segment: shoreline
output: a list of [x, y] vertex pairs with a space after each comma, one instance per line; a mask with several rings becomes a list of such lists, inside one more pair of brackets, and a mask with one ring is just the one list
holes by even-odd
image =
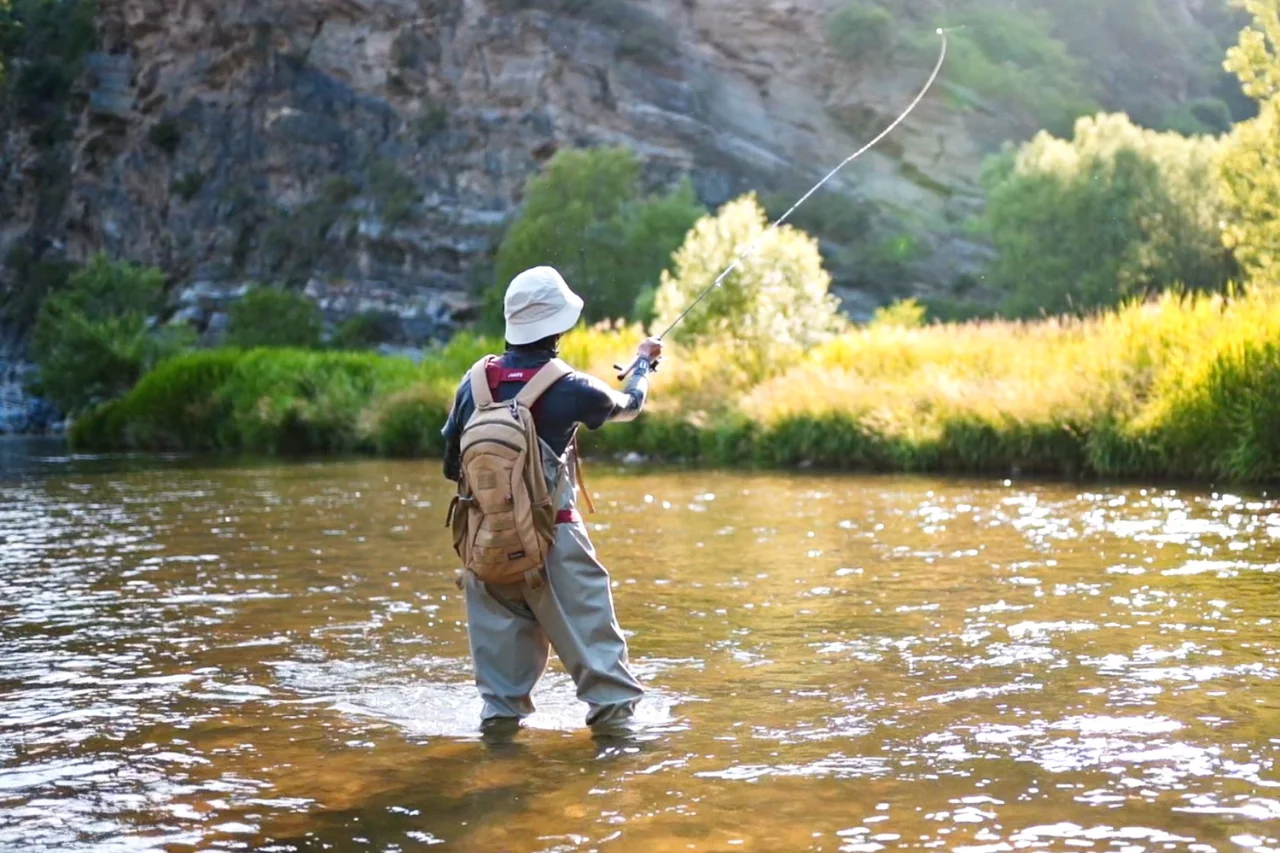
[[[695, 475], [701, 473], [747, 477], [775, 475], [797, 478], [843, 478], [927, 480], [983, 486], [1002, 485], [1008, 487], [1054, 486], [1104, 489], [1133, 489], [1224, 494], [1270, 500], [1280, 480], [1245, 483], [1171, 476], [1083, 476], [1049, 472], [989, 471], [871, 468], [806, 465], [730, 465], [657, 457], [628, 462], [631, 452], [583, 453], [588, 472], [596, 470], [619, 479], [652, 475]], [[103, 463], [116, 460], [149, 461], [195, 465], [214, 469], [327, 464], [396, 463], [411, 462], [419, 465], [440, 467], [441, 455], [390, 456], [373, 453], [287, 453], [267, 454], [228, 450], [76, 450], [66, 438], [54, 437], [26, 437], [62, 447], [68, 457]]]
[[[1261, 289], [1238, 298], [1165, 296], [1086, 319], [850, 328], [811, 350], [771, 350], [765, 358], [730, 338], [683, 346], [675, 344], [650, 387], [650, 401], [641, 419], [580, 434], [584, 454], [619, 460], [631, 453], [660, 463], [704, 468], [1058, 478], [1079, 482], [1194, 483], [1207, 487], [1280, 484], [1280, 295]], [[281, 456], [363, 455], [426, 459], [443, 454], [442, 430], [460, 380], [481, 356], [501, 349], [501, 342], [462, 334], [419, 362], [370, 353], [287, 349], [194, 350], [163, 361], [124, 395], [77, 418], [68, 431], [69, 444], [79, 450], [224, 451]], [[575, 329], [561, 343], [561, 358], [612, 385], [612, 363], [643, 335], [639, 327]]]

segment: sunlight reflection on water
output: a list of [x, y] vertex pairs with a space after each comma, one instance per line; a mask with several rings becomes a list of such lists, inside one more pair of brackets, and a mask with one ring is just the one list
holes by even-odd
[[569, 678], [553, 662], [526, 728], [501, 742], [481, 735], [451, 554], [439, 513], [448, 496], [431, 463], [321, 463], [214, 467], [178, 460], [67, 460], [48, 454], [0, 479], [0, 842], [3, 850], [406, 850], [434, 846], [468, 851], [757, 850], [1279, 849], [1280, 656], [1274, 622], [1280, 581], [1280, 506], [1266, 497], [1185, 491], [881, 478], [596, 473], [603, 512], [591, 519], [597, 545], [610, 568], [636, 671], [650, 687], [634, 738], [592, 739]]

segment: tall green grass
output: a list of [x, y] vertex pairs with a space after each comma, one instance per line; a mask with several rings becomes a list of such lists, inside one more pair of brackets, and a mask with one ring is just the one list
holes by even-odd
[[[583, 434], [584, 449], [597, 455], [635, 451], [665, 460], [725, 466], [805, 467], [858, 470], [1200, 479], [1259, 482], [1280, 478], [1280, 296], [1262, 290], [1242, 297], [1164, 297], [1085, 320], [975, 323], [908, 328], [886, 324], [847, 331], [814, 350], [780, 359], [764, 377], [742, 365], [732, 342], [670, 350], [655, 379], [647, 414], [636, 422]], [[160, 365], [126, 396], [74, 424], [72, 441], [82, 448], [225, 449], [271, 452], [361, 452], [400, 456], [435, 456], [442, 450], [439, 434], [458, 382], [471, 364], [498, 343], [463, 334], [419, 364], [369, 355], [268, 350], [193, 352]], [[575, 331], [565, 339], [561, 356], [606, 380], [642, 332], [638, 327], [603, 326]]]

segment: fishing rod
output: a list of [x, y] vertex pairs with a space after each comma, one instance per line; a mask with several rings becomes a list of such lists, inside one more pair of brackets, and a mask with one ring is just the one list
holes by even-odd
[[[935, 66], [925, 85], [900, 116], [877, 136], [834, 168], [819, 181], [781, 216], [751, 242], [745, 250], [706, 288], [683, 310], [657, 338], [660, 342], [700, 303], [713, 291], [752, 253], [763, 239], [787, 220], [791, 215], [796, 210], [846, 166], [863, 155], [883, 139], [908, 117], [923, 99], [936, 81], [944, 64], [947, 51], [947, 34], [951, 29], [938, 28], [936, 32], [942, 38], [940, 53]], [[638, 355], [625, 370], [619, 363], [613, 366], [619, 371], [618, 380], [622, 381], [635, 369], [641, 359]]]

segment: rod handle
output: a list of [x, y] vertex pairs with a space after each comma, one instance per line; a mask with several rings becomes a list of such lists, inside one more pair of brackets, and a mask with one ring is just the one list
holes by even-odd
[[624, 368], [621, 364], [614, 363], [613, 367], [618, 372], [618, 381], [624, 381], [630, 373], [634, 371], [639, 361], [638, 355], [629, 365]]
[[[617, 377], [620, 382], [625, 380], [635, 369], [641, 360], [641, 356], [637, 356], [631, 363], [624, 368], [621, 364], [615, 363], [613, 366], [618, 373]], [[661, 359], [649, 362], [650, 366], [649, 373], [656, 373]]]

